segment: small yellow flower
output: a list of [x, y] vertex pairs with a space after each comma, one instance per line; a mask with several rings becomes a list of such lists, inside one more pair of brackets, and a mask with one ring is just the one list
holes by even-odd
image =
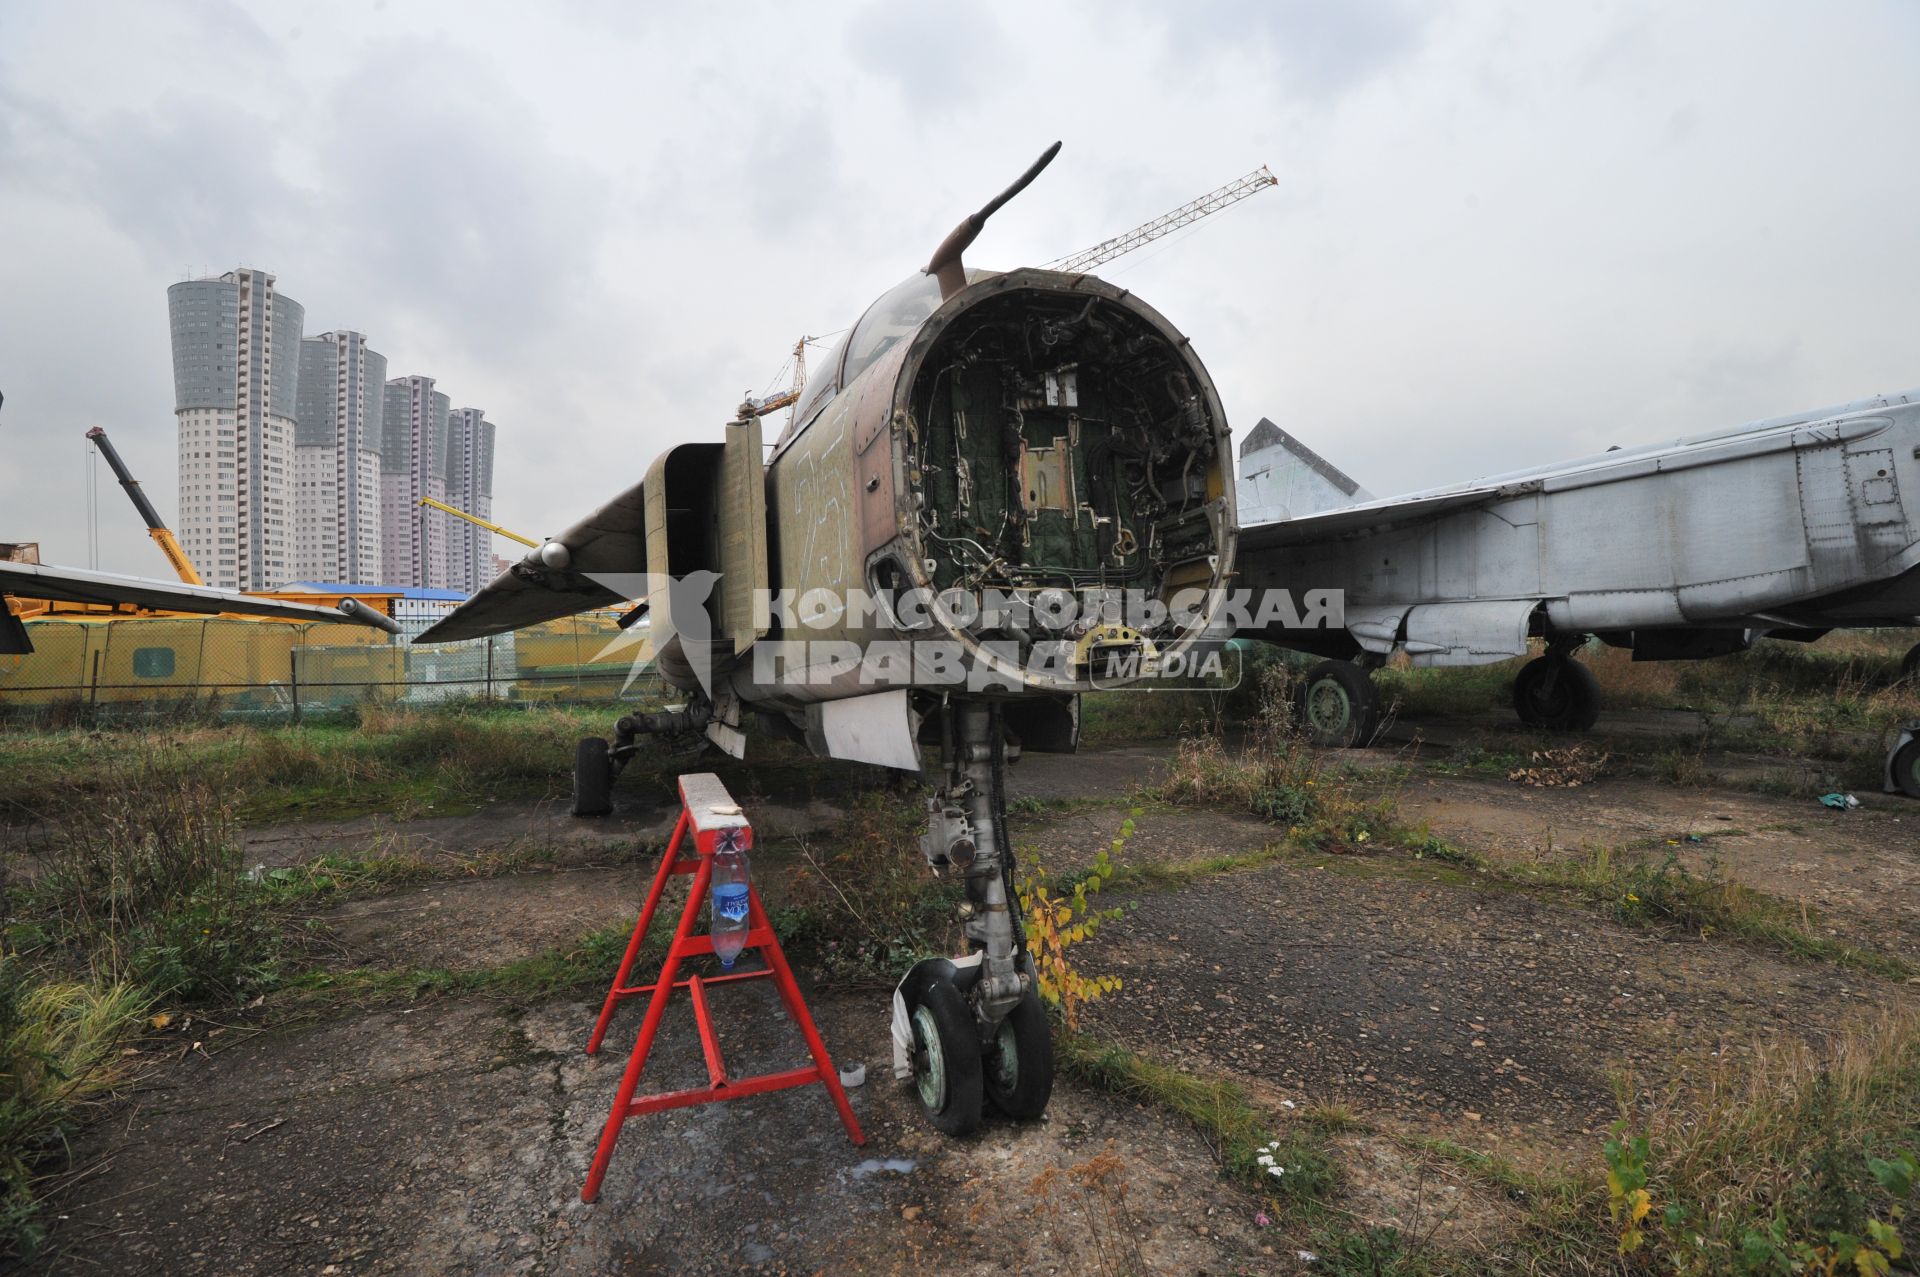
[[1639, 903], [1639, 898], [1635, 894], [1631, 892], [1627, 894], [1626, 899], [1628, 903]]

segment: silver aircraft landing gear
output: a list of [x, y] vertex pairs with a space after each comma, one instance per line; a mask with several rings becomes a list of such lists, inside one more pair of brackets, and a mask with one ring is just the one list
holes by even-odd
[[1005, 824], [1005, 735], [998, 708], [986, 702], [960, 701], [944, 710], [944, 779], [929, 805], [929, 826], [921, 847], [935, 871], [960, 875], [965, 891], [959, 910], [971, 954], [962, 960], [930, 959], [916, 965], [901, 988], [911, 1032], [912, 1081], [925, 1115], [942, 1132], [961, 1136], [978, 1127], [985, 1100], [1016, 1121], [1038, 1118], [1047, 1106], [1053, 1080], [1053, 1056], [1049, 1025], [1032, 972], [1013, 884], [1013, 861]]
[[1572, 657], [1573, 644], [1552, 643], [1545, 654], [1522, 667], [1513, 684], [1513, 705], [1518, 716], [1526, 726], [1551, 731], [1588, 731], [1596, 723], [1600, 705], [1600, 695], [1597, 681], [1591, 671]]
[[1369, 745], [1382, 727], [1377, 693], [1370, 674], [1379, 663], [1377, 659], [1367, 663], [1333, 660], [1322, 661], [1308, 672], [1297, 693], [1295, 709], [1297, 719], [1313, 745], [1335, 748], [1348, 748]]

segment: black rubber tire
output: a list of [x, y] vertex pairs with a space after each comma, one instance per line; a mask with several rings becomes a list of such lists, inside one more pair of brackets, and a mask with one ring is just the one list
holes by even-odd
[[1003, 1115], [1021, 1121], [1038, 1119], [1045, 1111], [1055, 1076], [1050, 1024], [1036, 989], [1030, 985], [1020, 1001], [1001, 1023], [996, 1041], [984, 1044], [983, 1073], [986, 1097]]
[[1905, 743], [1895, 754], [1892, 763], [1893, 779], [1900, 792], [1910, 797], [1920, 798], [1920, 736]]
[[1522, 667], [1513, 684], [1513, 704], [1518, 717], [1526, 726], [1553, 731], [1588, 731], [1597, 721], [1600, 704], [1599, 686], [1593, 673], [1576, 659], [1547, 654]]
[[[983, 1110], [983, 1069], [979, 1040], [972, 1014], [964, 999], [948, 980], [936, 978], [925, 982], [908, 1011], [914, 1044], [913, 1055], [915, 1093], [923, 1113], [934, 1127], [947, 1135], [964, 1136], [978, 1128]], [[927, 1075], [930, 1064], [938, 1060], [940, 1076], [935, 1084]], [[929, 1050], [928, 1032], [933, 1039]]]
[[584, 738], [577, 743], [574, 771], [574, 788], [571, 814], [576, 817], [599, 817], [612, 813], [611, 790], [613, 778], [608, 742], [602, 738]]
[[1903, 659], [1901, 669], [1902, 678], [1911, 682], [1920, 683], [1920, 644], [1916, 644], [1908, 650]]
[[1331, 660], [1316, 665], [1307, 675], [1296, 698], [1296, 717], [1312, 744], [1336, 748], [1348, 748], [1369, 744], [1380, 729], [1377, 696], [1369, 673], [1351, 662]]

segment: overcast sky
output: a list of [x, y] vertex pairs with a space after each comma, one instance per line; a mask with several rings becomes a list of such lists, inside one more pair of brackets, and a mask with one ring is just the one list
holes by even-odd
[[[1301, 2], [644, 6], [624, 3], [109, 4], [5, 0], [0, 23], [0, 539], [41, 540], [48, 561], [85, 563], [83, 430], [105, 424], [167, 518], [178, 510], [165, 287], [187, 276], [254, 264], [306, 307], [307, 331], [363, 329], [396, 374], [422, 373], [499, 424], [495, 518], [530, 535], [550, 534], [636, 478], [663, 446], [714, 434], [743, 393], [765, 389], [798, 335], [839, 330], [1056, 137], [1065, 150], [1035, 186], [999, 214], [968, 256], [979, 267], [1038, 264], [1126, 229], [1264, 163], [1280, 187], [1103, 269], [1186, 330], [1214, 375], [1237, 433], [1267, 414], [1383, 495], [1920, 384], [1919, 6], [1905, 0], [1825, 4]], [[102, 566], [166, 576], [128, 503], [102, 483]]]

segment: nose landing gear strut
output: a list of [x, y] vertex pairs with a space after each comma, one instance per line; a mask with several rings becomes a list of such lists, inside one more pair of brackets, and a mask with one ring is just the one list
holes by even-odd
[[986, 1099], [1012, 1119], [1039, 1118], [1051, 1096], [1053, 1059], [1050, 1030], [1026, 947], [1013, 880], [1013, 856], [1006, 832], [1005, 733], [998, 707], [984, 701], [960, 701], [944, 709], [944, 782], [929, 803], [929, 826], [921, 846], [936, 871], [959, 873], [965, 890], [960, 910], [970, 954], [958, 959], [929, 959], [915, 965], [895, 995], [896, 1073], [912, 1079], [923, 1111], [937, 1128], [949, 1134], [966, 1134], [978, 1125]]

